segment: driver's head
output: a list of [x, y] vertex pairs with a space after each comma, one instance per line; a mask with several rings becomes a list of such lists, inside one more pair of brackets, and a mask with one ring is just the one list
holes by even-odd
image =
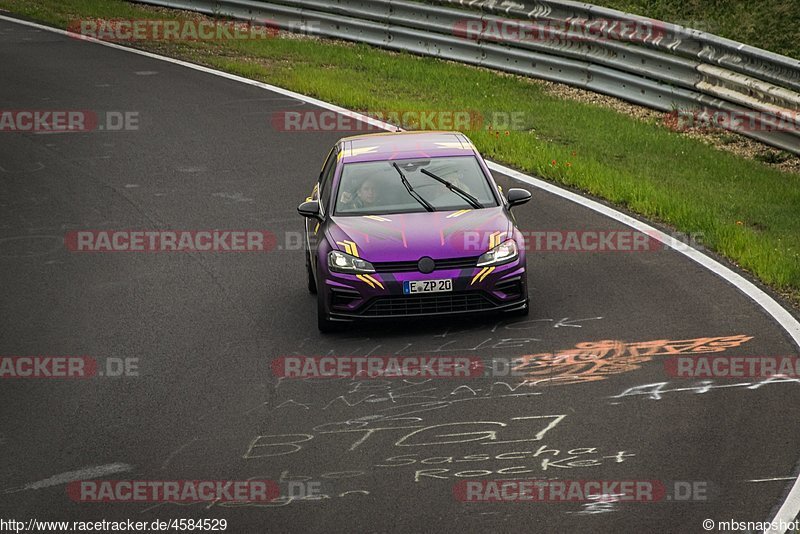
[[370, 178], [364, 181], [361, 185], [357, 191], [357, 195], [360, 200], [366, 204], [374, 204], [376, 200], [377, 196], [376, 185], [375, 180]]

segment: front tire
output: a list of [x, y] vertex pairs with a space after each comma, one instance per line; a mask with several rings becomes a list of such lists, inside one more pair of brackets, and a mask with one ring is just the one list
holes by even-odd
[[318, 291], [317, 288], [316, 280], [312, 271], [308, 253], [306, 253], [306, 259], [307, 281], [307, 287], [310, 294], [317, 294]]
[[326, 304], [324, 295], [324, 291], [318, 289], [325, 286], [323, 285], [317, 285], [315, 280], [315, 285], [317, 289], [317, 312], [318, 330], [323, 334], [335, 332], [337, 329], [337, 324], [329, 319], [326, 308]]
[[307, 243], [304, 243], [305, 256], [305, 260], [307, 273], [307, 287], [310, 294], [317, 294], [317, 285], [315, 277], [313, 271], [311, 267], [311, 263], [310, 258], [311, 254], [309, 249]]

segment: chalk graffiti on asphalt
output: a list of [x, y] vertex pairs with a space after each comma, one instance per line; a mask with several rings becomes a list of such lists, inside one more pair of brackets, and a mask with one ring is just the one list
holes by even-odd
[[729, 348], [737, 347], [752, 339], [752, 336], [736, 335], [723, 337], [708, 337], [680, 340], [669, 340], [665, 339], [636, 342], [628, 342], [616, 340], [605, 340], [579, 343], [573, 348], [550, 353], [542, 353], [523, 356], [515, 359], [514, 374], [523, 373], [525, 385], [557, 385], [583, 383], [603, 380], [610, 376], [638, 369], [641, 365], [657, 356], [665, 356], [722, 352]]

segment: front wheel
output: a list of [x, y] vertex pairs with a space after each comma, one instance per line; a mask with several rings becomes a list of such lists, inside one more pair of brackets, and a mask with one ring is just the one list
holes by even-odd
[[317, 294], [317, 287], [316, 280], [312, 271], [308, 253], [306, 255], [307, 283], [308, 292], [312, 294]]
[[[331, 333], [337, 331], [337, 324], [329, 319], [327, 312], [324, 291], [317, 289], [317, 310], [318, 330], [322, 333]], [[321, 284], [318, 288], [324, 287]]]
[[308, 248], [307, 243], [304, 243], [305, 259], [307, 274], [307, 286], [309, 293], [313, 294], [317, 294], [317, 286], [316, 281], [311, 265], [310, 258], [311, 254]]

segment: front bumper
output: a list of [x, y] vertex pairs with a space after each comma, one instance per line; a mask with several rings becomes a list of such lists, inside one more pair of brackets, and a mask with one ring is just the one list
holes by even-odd
[[[328, 273], [323, 285], [324, 296], [329, 319], [342, 321], [470, 314], [504, 311], [513, 311], [525, 307], [528, 299], [525, 262], [523, 258], [507, 264], [490, 268], [443, 269], [427, 274], [416, 272], [377, 272], [366, 276], [334, 273]], [[453, 292], [427, 293], [408, 295], [403, 293], [403, 282], [407, 280], [448, 279], [453, 279]]]

